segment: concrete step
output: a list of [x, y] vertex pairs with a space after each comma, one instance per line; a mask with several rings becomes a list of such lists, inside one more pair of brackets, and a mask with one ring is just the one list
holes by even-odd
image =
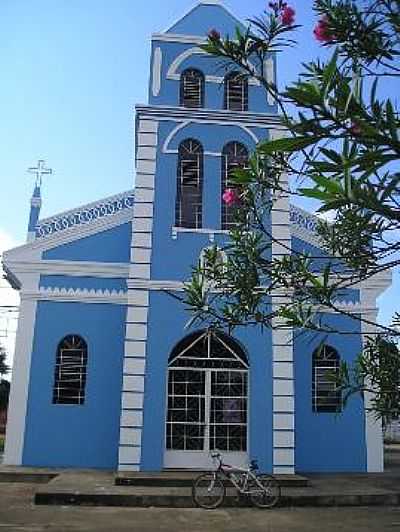
[[[92, 506], [130, 507], [189, 508], [194, 507], [190, 489], [186, 488], [120, 488], [125, 492], [115, 492], [116, 487], [111, 491], [100, 493], [84, 493], [69, 491], [61, 491], [41, 490], [35, 494], [34, 502], [38, 505], [58, 505], [67, 506], [71, 505]], [[294, 507], [368, 506], [396, 506], [400, 504], [400, 493], [372, 493], [319, 495], [315, 493], [308, 494], [309, 488], [289, 489], [282, 489], [282, 496], [279, 506]], [[233, 492], [225, 498], [223, 507], [242, 507], [251, 505], [246, 498], [239, 499]]]
[[8, 482], [17, 483], [32, 483], [45, 484], [54, 479], [59, 473], [58, 471], [50, 470], [42, 470], [34, 468], [12, 467], [2, 466], [0, 469], [0, 483], [10, 483]]
[[[115, 479], [115, 485], [120, 486], [149, 487], [191, 487], [195, 478], [200, 475], [204, 471], [165, 471], [156, 473], [118, 472]], [[293, 488], [306, 487], [310, 484], [308, 478], [298, 475], [275, 475], [281, 487], [289, 487]]]

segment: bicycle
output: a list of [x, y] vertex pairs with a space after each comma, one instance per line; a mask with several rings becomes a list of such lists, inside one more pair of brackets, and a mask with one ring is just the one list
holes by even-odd
[[192, 497], [195, 504], [199, 507], [206, 509], [215, 509], [222, 505], [226, 495], [226, 484], [230, 483], [237, 491], [238, 496], [243, 495], [249, 498], [253, 505], [259, 508], [272, 508], [279, 502], [281, 495], [281, 489], [277, 480], [274, 476], [265, 474], [257, 475], [258, 466], [256, 460], [251, 461], [250, 465], [245, 469], [224, 464], [220, 453], [211, 453], [212, 460], [216, 466], [216, 470], [202, 474], [194, 480], [192, 488]]

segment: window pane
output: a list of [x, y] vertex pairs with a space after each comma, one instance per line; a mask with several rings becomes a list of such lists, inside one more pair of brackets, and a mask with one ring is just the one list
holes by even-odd
[[86, 372], [87, 366], [87, 349], [86, 342], [80, 337], [76, 335], [70, 335], [63, 340], [58, 346], [55, 369], [55, 375], [53, 393], [53, 404], [76, 404], [83, 405], [85, 398]]
[[176, 227], [201, 228], [202, 224], [202, 199], [203, 177], [203, 151], [201, 146], [197, 141], [191, 140], [182, 142], [179, 149], [177, 184], [176, 217]]

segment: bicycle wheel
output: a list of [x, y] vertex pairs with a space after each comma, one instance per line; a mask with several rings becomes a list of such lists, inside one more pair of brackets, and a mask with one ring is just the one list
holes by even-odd
[[221, 505], [225, 496], [225, 487], [223, 482], [215, 473], [206, 473], [201, 475], [194, 481], [192, 489], [192, 497], [195, 504], [200, 507], [206, 509], [215, 509]]
[[257, 482], [253, 481], [249, 481], [248, 492], [252, 504], [260, 508], [272, 508], [277, 504], [281, 496], [281, 488], [276, 478], [270, 475], [257, 475]]

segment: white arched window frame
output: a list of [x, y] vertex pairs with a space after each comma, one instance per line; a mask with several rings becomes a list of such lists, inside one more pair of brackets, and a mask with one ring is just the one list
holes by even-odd
[[[226, 189], [231, 188], [238, 189], [237, 185], [231, 181], [231, 177], [234, 171], [240, 168], [245, 168], [248, 166], [249, 158], [249, 153], [246, 147], [240, 142], [233, 141], [227, 144], [223, 149], [221, 163], [221, 186], [222, 196]], [[229, 230], [235, 227], [235, 205], [231, 206], [222, 201], [221, 206], [221, 230]]]
[[314, 412], [319, 413], [339, 413], [342, 409], [342, 393], [335, 380], [339, 373], [340, 369], [340, 357], [337, 351], [332, 347], [328, 345], [323, 345], [314, 351], [312, 359], [312, 407]]
[[181, 74], [180, 91], [180, 105], [187, 108], [200, 108], [204, 107], [205, 81], [204, 75], [200, 70], [192, 68], [188, 68]]
[[57, 348], [55, 369], [53, 393], [53, 404], [84, 405], [85, 399], [88, 352], [87, 344], [81, 336], [73, 334], [62, 339]]
[[249, 84], [247, 76], [239, 72], [235, 71], [226, 75], [224, 82], [224, 102], [226, 111], [227, 110], [244, 112], [248, 111], [248, 86]]
[[175, 216], [175, 227], [198, 229], [202, 228], [202, 207], [203, 185], [203, 172], [204, 158], [202, 145], [197, 140], [191, 139], [187, 139], [180, 144], [178, 152], [177, 185]]

